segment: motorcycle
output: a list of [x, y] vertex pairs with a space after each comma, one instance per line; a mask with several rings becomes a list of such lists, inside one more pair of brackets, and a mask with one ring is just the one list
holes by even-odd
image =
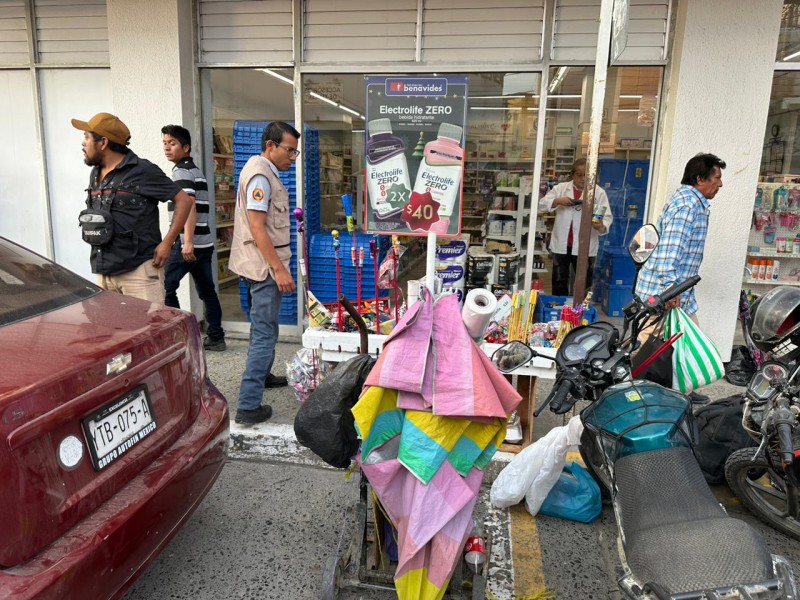
[[750, 338], [759, 351], [768, 353], [769, 357], [752, 377], [747, 388], [742, 421], [743, 428], [758, 446], [737, 450], [729, 456], [725, 464], [726, 479], [733, 492], [752, 513], [774, 528], [796, 539], [800, 539], [800, 433], [798, 429], [798, 415], [800, 411], [800, 366], [797, 345], [793, 339], [798, 327], [796, 310], [800, 302], [800, 288], [775, 288], [756, 301], [746, 319], [746, 338]]
[[[584, 464], [610, 496], [618, 526], [618, 550], [625, 574], [617, 582], [626, 596], [632, 599], [670, 600], [798, 598], [790, 563], [780, 556], [771, 555], [759, 533], [743, 521], [729, 517], [706, 483], [692, 450], [697, 434], [690, 401], [681, 393], [632, 376], [631, 354], [638, 346], [637, 338], [640, 332], [663, 316], [666, 302], [693, 287], [701, 278], [694, 277], [644, 301], [636, 297], [624, 310], [622, 335], [611, 323], [599, 322], [575, 328], [566, 335], [555, 356], [557, 377], [551, 392], [534, 413], [536, 417], [547, 405], [556, 415], [568, 412], [579, 399], [591, 402], [580, 414], [584, 429], [579, 447]], [[492, 357], [501, 372], [509, 373], [541, 354], [517, 340], [499, 348]], [[636, 234], [629, 251], [637, 264], [642, 265], [658, 243], [658, 232], [649, 224]]]

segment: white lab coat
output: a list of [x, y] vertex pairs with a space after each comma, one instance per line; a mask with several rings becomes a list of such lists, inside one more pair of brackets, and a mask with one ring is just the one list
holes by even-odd
[[[539, 212], [550, 212], [555, 211], [555, 216], [549, 248], [551, 252], [558, 254], [567, 254], [567, 242], [570, 228], [573, 228], [573, 239], [572, 254], [577, 256], [579, 245], [579, 235], [582, 207], [566, 206], [553, 206], [553, 202], [556, 198], [564, 196], [574, 199], [574, 188], [572, 180], [555, 185], [539, 202]], [[606, 193], [601, 187], [595, 185], [595, 205], [606, 205], [606, 210], [603, 220], [606, 234], [613, 222], [613, 218]], [[598, 253], [600, 233], [592, 227], [589, 248], [589, 257], [595, 257]]]

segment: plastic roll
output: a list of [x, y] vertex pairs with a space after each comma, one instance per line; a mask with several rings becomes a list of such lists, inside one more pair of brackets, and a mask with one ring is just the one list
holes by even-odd
[[485, 330], [497, 306], [497, 300], [491, 292], [481, 288], [477, 288], [472, 290], [467, 294], [462, 311], [462, 318], [472, 339], [478, 342], [482, 341]]

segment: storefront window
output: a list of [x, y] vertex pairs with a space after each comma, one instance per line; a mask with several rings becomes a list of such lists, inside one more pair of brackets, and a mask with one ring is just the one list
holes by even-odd
[[753, 296], [761, 295], [776, 285], [796, 285], [800, 279], [800, 236], [797, 232], [800, 221], [800, 107], [800, 71], [778, 72], [774, 73], [770, 102], [761, 160], [760, 173], [754, 205], [754, 213], [749, 236], [747, 265], [743, 278], [743, 287]]
[[783, 8], [776, 58], [776, 62], [800, 62], [800, 4], [795, 0], [785, 0]]
[[[607, 233], [599, 238], [592, 274], [595, 301], [601, 304], [608, 316], [620, 316], [621, 306], [630, 300], [633, 269], [623, 277], [611, 277], [606, 268], [612, 256], [622, 255], [621, 260], [628, 260], [621, 249], [643, 222], [656, 118], [657, 102], [662, 72], [660, 67], [617, 67], [608, 70], [602, 118], [597, 183], [607, 195], [613, 221]], [[541, 198], [554, 186], [571, 179], [572, 164], [577, 160], [587, 158], [588, 152], [594, 73], [593, 68], [561, 66], [550, 70], [546, 119], [544, 159], [541, 169], [542, 186], [538, 192]], [[538, 267], [534, 275], [543, 280], [541, 284], [546, 293], [553, 291], [554, 250], [558, 250], [552, 242], [555, 219], [555, 212], [540, 212], [537, 227], [536, 250]], [[571, 266], [567, 292], [572, 295], [575, 272]], [[562, 232], [562, 237], [574, 240], [567, 232]]]
[[[202, 72], [202, 80], [204, 103], [204, 129], [207, 136], [204, 147], [214, 149], [206, 162], [207, 179], [211, 182], [213, 175], [216, 224], [218, 281], [224, 322], [243, 322], [247, 320], [247, 295], [237, 276], [227, 268], [232, 238], [237, 176], [239, 171], [250, 156], [260, 153], [260, 137], [265, 123], [274, 120], [294, 121], [293, 74], [292, 69], [207, 69]], [[297, 299], [294, 294], [286, 297], [282, 306], [282, 323], [296, 325], [296, 309], [291, 306]], [[295, 172], [293, 167], [286, 177], [293, 181]]]

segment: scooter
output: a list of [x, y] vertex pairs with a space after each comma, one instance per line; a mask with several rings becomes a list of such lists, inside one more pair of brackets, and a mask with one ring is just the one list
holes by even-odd
[[[584, 428], [579, 449], [586, 467], [609, 494], [618, 526], [618, 551], [625, 574], [617, 581], [624, 594], [630, 599], [671, 600], [798, 598], [791, 567], [784, 557], [771, 555], [759, 533], [744, 522], [728, 516], [707, 485], [692, 450], [697, 433], [689, 399], [678, 392], [631, 376], [631, 353], [638, 347], [637, 334], [664, 314], [666, 302], [696, 285], [700, 277], [694, 277], [644, 301], [638, 298], [625, 307], [622, 335], [613, 325], [602, 321], [570, 330], [558, 349], [555, 360], [558, 375], [550, 395], [534, 413], [535, 417], [547, 406], [558, 415], [568, 412], [579, 399], [592, 402], [580, 415]], [[506, 374], [540, 355], [522, 342], [512, 342], [496, 350], [492, 361]], [[659, 238], [654, 227], [647, 233], [633, 239], [648, 239], [649, 252], [641, 242], [636, 249], [629, 248], [634, 261], [643, 263], [652, 252]]]

